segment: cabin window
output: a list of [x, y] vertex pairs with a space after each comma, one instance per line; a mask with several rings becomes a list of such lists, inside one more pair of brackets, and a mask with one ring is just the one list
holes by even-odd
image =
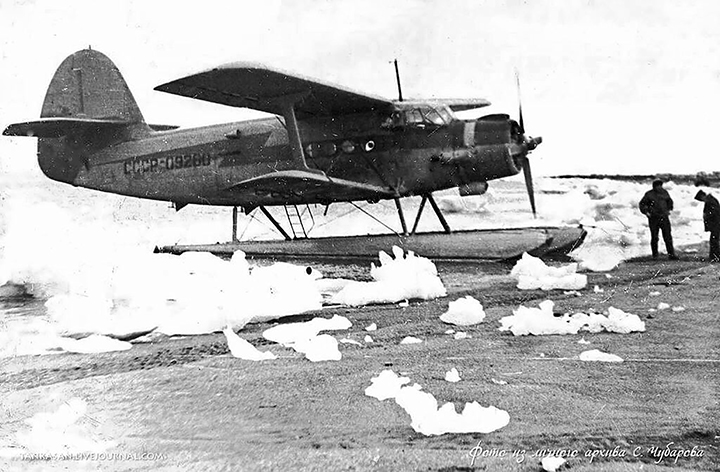
[[422, 124], [424, 121], [423, 115], [419, 109], [410, 110], [405, 112], [405, 120], [406, 124], [413, 125]]

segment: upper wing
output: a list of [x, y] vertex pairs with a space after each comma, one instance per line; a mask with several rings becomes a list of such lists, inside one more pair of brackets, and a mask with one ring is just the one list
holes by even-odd
[[283, 71], [252, 63], [232, 63], [180, 79], [158, 86], [156, 90], [236, 107], [245, 107], [280, 115], [284, 113], [278, 102], [278, 98], [290, 96], [305, 97], [294, 104], [297, 117], [316, 116], [332, 116], [392, 108], [392, 101], [373, 96]]
[[248, 200], [256, 204], [328, 203], [340, 201], [363, 200], [376, 200], [392, 196], [393, 192], [388, 189], [369, 184], [328, 177], [324, 175], [300, 170], [288, 170], [275, 172], [243, 181], [230, 187], [228, 190], [232, 192], [246, 195]]

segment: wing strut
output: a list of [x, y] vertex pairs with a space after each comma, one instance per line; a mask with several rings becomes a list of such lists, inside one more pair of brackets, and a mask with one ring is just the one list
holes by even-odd
[[305, 94], [297, 94], [295, 95], [288, 95], [278, 99], [278, 104], [282, 111], [288, 134], [292, 158], [298, 169], [315, 173], [325, 175], [321, 170], [308, 168], [304, 154], [298, 125], [295, 112], [295, 104], [304, 98]]

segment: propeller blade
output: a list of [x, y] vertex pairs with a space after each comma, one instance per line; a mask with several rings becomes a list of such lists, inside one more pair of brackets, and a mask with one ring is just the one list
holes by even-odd
[[529, 199], [534, 217], [536, 217], [536, 209], [534, 193], [534, 189], [530, 164], [530, 162], [527, 156], [524, 156], [522, 160], [522, 168], [524, 176]]
[[517, 91], [519, 111], [519, 119], [518, 123], [522, 132], [524, 135], [525, 131], [524, 122], [522, 109], [521, 92], [519, 73], [517, 70], [515, 71]]

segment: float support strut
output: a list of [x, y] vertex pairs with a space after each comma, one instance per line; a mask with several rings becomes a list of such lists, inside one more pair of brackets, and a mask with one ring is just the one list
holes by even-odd
[[432, 194], [428, 194], [427, 197], [430, 203], [446, 233], [451, 233], [451, 230], [448, 224], [437, 205], [432, 196]]
[[292, 239], [288, 234], [277, 221], [269, 212], [264, 206], [258, 206], [263, 213], [268, 219], [282, 235], [287, 241]]
[[427, 196], [423, 194], [422, 198], [413, 227], [411, 234], [415, 234], [416, 231], [420, 220], [420, 218], [424, 209], [425, 204], [427, 200]]
[[408, 234], [407, 227], [405, 219], [400, 200], [397, 196], [394, 199], [398, 212], [402, 228], [402, 232], [403, 236]]
[[232, 242], [236, 242], [238, 241], [237, 236], [237, 228], [238, 212], [238, 208], [237, 206], [233, 206], [232, 215]]

